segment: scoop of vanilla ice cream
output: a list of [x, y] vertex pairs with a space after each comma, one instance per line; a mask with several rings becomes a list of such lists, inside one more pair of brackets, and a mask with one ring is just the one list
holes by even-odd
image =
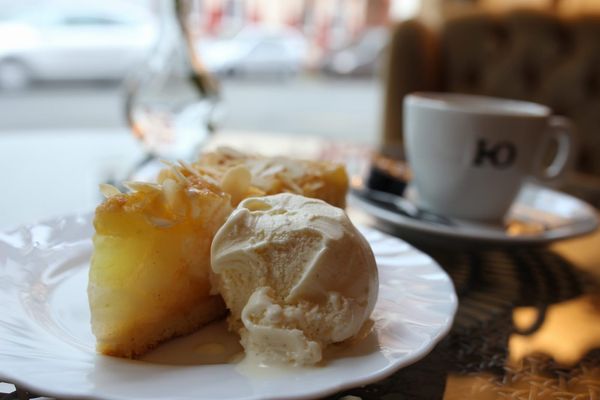
[[212, 244], [211, 253], [213, 285], [223, 297], [231, 313], [229, 320], [230, 328], [240, 333], [246, 353], [268, 363], [313, 364], [321, 360], [323, 348], [329, 344], [343, 341], [356, 335], [373, 310], [378, 294], [378, 279], [376, 263], [369, 244], [351, 222], [343, 210], [316, 199], [286, 193], [271, 196], [251, 198], [242, 201], [217, 233]]

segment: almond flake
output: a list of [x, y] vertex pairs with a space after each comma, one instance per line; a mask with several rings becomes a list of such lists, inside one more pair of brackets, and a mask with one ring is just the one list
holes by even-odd
[[101, 183], [99, 186], [100, 191], [105, 198], [109, 198], [122, 193], [121, 192], [118, 188], [113, 185], [104, 183]]
[[148, 182], [131, 181], [123, 182], [123, 186], [133, 191], [144, 193], [156, 192], [161, 190], [161, 186], [157, 184]]

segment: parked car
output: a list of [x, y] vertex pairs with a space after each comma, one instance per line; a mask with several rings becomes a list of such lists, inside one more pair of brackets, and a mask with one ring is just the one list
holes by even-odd
[[383, 27], [374, 27], [366, 30], [353, 42], [331, 53], [324, 58], [321, 69], [325, 74], [340, 76], [372, 76], [378, 73], [381, 65], [382, 55], [388, 43], [389, 32], [387, 28]]
[[35, 80], [92, 80], [121, 79], [139, 59], [148, 52], [154, 42], [156, 29], [151, 16], [141, 11], [133, 13], [130, 9], [116, 8], [98, 8], [86, 3], [86, 7], [41, 7], [27, 10], [3, 20], [0, 24], [0, 37], [11, 39], [0, 41], [0, 88], [11, 89], [23, 88]]
[[229, 39], [219, 39], [211, 41], [201, 39], [197, 47], [200, 55], [208, 70], [220, 76], [248, 76], [289, 77], [295, 75], [301, 70], [306, 60], [308, 48], [307, 42], [300, 32], [291, 28], [282, 28], [274, 29], [258, 26], [247, 26]]

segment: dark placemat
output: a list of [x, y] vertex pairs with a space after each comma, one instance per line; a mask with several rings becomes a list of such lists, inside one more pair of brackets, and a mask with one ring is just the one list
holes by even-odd
[[[447, 271], [454, 281], [460, 303], [451, 333], [426, 358], [379, 383], [344, 392], [365, 399], [462, 399], [467, 398], [550, 399], [583, 399], [600, 398], [600, 351], [592, 349], [576, 366], [568, 368], [558, 364], [544, 354], [528, 356], [517, 366], [511, 366], [508, 360], [508, 341], [511, 334], [532, 335], [543, 325], [548, 307], [598, 290], [596, 284], [590, 277], [574, 268], [570, 263], [546, 247], [488, 248], [481, 250], [456, 249], [451, 246], [444, 247], [413, 243], [416, 247], [432, 256]], [[538, 316], [531, 325], [517, 329], [513, 324], [513, 309], [524, 306], [535, 307]], [[450, 376], [473, 378], [462, 385], [451, 385]]]

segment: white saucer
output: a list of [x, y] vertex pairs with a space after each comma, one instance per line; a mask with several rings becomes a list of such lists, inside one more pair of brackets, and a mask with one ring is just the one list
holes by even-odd
[[583, 235], [594, 231], [598, 226], [598, 211], [585, 202], [570, 195], [534, 184], [525, 184], [506, 219], [508, 222], [506, 226], [486, 224], [456, 219], [448, 219], [450, 224], [437, 223], [405, 216], [380, 206], [356, 195], [350, 196], [350, 205], [363, 211], [375, 220], [396, 230], [414, 235], [438, 238], [483, 241], [510, 244], [542, 244]]
[[216, 322], [191, 335], [164, 344], [141, 360], [134, 361], [98, 355], [95, 351], [86, 292], [92, 234], [91, 217], [87, 216], [67, 217], [33, 225], [0, 235], [0, 377], [0, 381], [7, 381], [41, 395], [81, 399], [219, 399], [223, 400], [304, 399], [320, 397], [380, 380], [425, 356], [450, 329], [457, 306], [457, 298], [451, 281], [447, 275], [431, 258], [402, 241], [369, 228], [361, 228], [376, 256], [380, 277], [380, 290], [377, 304], [372, 315], [373, 327], [356, 343], [333, 346], [324, 365], [310, 368], [287, 368], [267, 369], [245, 365], [232, 355], [239, 352], [238, 337], [227, 333], [224, 322]]

